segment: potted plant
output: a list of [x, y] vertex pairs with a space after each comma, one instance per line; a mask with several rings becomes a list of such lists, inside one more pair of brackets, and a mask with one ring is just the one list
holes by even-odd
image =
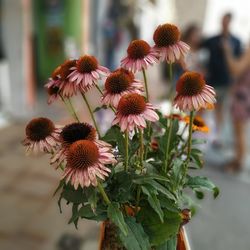
[[[100, 249], [126, 249], [130, 250], [167, 249], [189, 249], [183, 225], [190, 220], [192, 212], [191, 198], [186, 194], [185, 189], [192, 189], [198, 198], [203, 198], [203, 190], [211, 190], [216, 198], [219, 189], [209, 180], [205, 177], [190, 174], [190, 169], [197, 170], [203, 167], [202, 152], [199, 148], [200, 140], [191, 138], [197, 130], [207, 132], [207, 128], [203, 120], [195, 114], [198, 110], [211, 108], [215, 101], [215, 93], [213, 88], [205, 83], [204, 79], [199, 73], [186, 71], [178, 80], [176, 84], [176, 93], [172, 101], [172, 107], [177, 107], [180, 111], [177, 115], [172, 108], [168, 117], [151, 105], [148, 84], [146, 76], [146, 67], [164, 60], [169, 64], [169, 74], [172, 81], [172, 65], [178, 60], [182, 60], [190, 47], [180, 40], [180, 33], [177, 27], [171, 24], [165, 24], [157, 27], [153, 37], [155, 44], [152, 48], [145, 40], [135, 40], [131, 42], [127, 50], [127, 55], [121, 62], [121, 68], [111, 72], [100, 64], [94, 56], [85, 55], [75, 60], [68, 60], [56, 68], [46, 86], [49, 95], [48, 104], [61, 99], [69, 110], [75, 121], [64, 126], [56, 126], [50, 119], [41, 117], [32, 119], [26, 127], [26, 137], [23, 142], [29, 152], [41, 151], [51, 155], [50, 163], [62, 172], [62, 178], [56, 191], [60, 194], [58, 203], [61, 211], [61, 200], [66, 200], [67, 204], [72, 205], [72, 215], [69, 222], [76, 225], [81, 218], [101, 222]], [[93, 125], [80, 120], [71, 102], [71, 98], [79, 93], [91, 115]], [[94, 112], [101, 109], [112, 109], [114, 118], [105, 134], [101, 134]], [[96, 88], [101, 94], [100, 107], [92, 110], [85, 94], [91, 88]], [[142, 71], [144, 83], [136, 78], [134, 73]], [[98, 80], [104, 75], [104, 89], [100, 86]]]

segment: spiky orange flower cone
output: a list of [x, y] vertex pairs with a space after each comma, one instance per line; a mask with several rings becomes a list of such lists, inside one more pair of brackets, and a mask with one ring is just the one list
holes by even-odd
[[26, 151], [27, 153], [34, 152], [34, 153], [41, 152], [52, 153], [59, 144], [59, 136], [61, 129], [57, 126], [55, 126], [53, 122], [47, 118], [39, 117], [41, 118], [35, 118], [33, 119], [27, 124], [26, 129], [26, 137], [22, 142], [25, 147], [26, 145]]
[[206, 83], [202, 75], [196, 72], [185, 72], [179, 79], [177, 82], [176, 89], [177, 93], [175, 98], [174, 101], [174, 105], [183, 111], [189, 111], [196, 110], [196, 111], [202, 108], [207, 109], [208, 105], [213, 104], [216, 102], [215, 95], [216, 95], [213, 87], [206, 84]]
[[154, 122], [158, 120], [159, 118], [152, 104], [146, 102], [144, 97], [138, 94], [134, 93], [132, 94], [128, 94], [123, 96], [120, 100], [118, 105], [117, 110], [116, 116], [112, 124], [119, 124], [121, 131], [133, 131], [136, 127], [141, 128], [145, 128], [146, 126], [146, 120]]
[[108, 173], [112, 171], [104, 165], [116, 163], [113, 153], [112, 155], [110, 147], [98, 147], [93, 141], [85, 140], [80, 140], [73, 143], [69, 148], [67, 155], [67, 164], [62, 178], [65, 178], [66, 183], [70, 182], [73, 187], [77, 189], [79, 185], [83, 188], [83, 187], [87, 187], [91, 185], [97, 186], [97, 177], [103, 180], [108, 176]]
[[134, 72], [140, 71], [143, 69], [147, 69], [148, 66], [158, 62], [157, 56], [158, 54], [157, 52], [153, 50], [147, 42], [143, 40], [133, 40], [128, 47], [127, 52], [127, 56], [121, 60], [121, 67], [130, 70]]
[[166, 61], [169, 63], [173, 63], [178, 60], [184, 57], [190, 48], [187, 44], [180, 40], [181, 35], [179, 30], [178, 27], [172, 24], [166, 23], [167, 24], [159, 25], [157, 28], [154, 33], [153, 38], [153, 39], [155, 43], [154, 49], [158, 54], [161, 61]]

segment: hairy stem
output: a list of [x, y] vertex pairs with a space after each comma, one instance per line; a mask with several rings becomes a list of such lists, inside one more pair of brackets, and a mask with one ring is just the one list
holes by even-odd
[[80, 122], [80, 121], [77, 115], [70, 99], [69, 97], [67, 100], [61, 95], [60, 96], [66, 107], [68, 111], [76, 121]]
[[99, 129], [98, 127], [94, 116], [88, 101], [86, 97], [83, 93], [81, 93], [83, 98], [85, 102], [89, 112], [91, 116], [91, 118], [93, 122], [97, 132], [100, 138], [100, 134]]
[[102, 183], [101, 185], [98, 181], [98, 188], [103, 198], [103, 199], [107, 205], [111, 203], [111, 202], [106, 193], [102, 185]]
[[146, 98], [148, 102], [149, 100], [149, 96], [148, 85], [147, 81], [146, 72], [144, 68], [142, 68], [143, 75], [145, 88], [146, 94]]
[[125, 161], [124, 170], [127, 171], [128, 171], [128, 143], [129, 142], [128, 138], [129, 140], [128, 136], [128, 132], [126, 129], [125, 134]]

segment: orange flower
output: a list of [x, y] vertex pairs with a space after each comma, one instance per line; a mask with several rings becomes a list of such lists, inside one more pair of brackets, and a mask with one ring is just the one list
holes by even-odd
[[[206, 125], [202, 117], [197, 115], [197, 116], [194, 117], [192, 129], [194, 130], [192, 131], [198, 131], [206, 133], [209, 132], [209, 128]], [[184, 120], [188, 125], [190, 122], [190, 117], [188, 116], [187, 115], [184, 119]]]

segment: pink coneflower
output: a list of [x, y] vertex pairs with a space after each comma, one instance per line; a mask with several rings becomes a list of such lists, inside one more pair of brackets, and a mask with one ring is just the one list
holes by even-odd
[[143, 87], [142, 83], [138, 80], [134, 79], [134, 76], [132, 72], [126, 72], [123, 70], [117, 70], [109, 75], [106, 80], [105, 83], [105, 88], [103, 96], [102, 103], [109, 106], [110, 105], [116, 107], [117, 107], [121, 97], [126, 94], [132, 93], [134, 92], [139, 94], [143, 92]]
[[117, 110], [116, 116], [112, 123], [113, 125], [118, 124], [120, 125], [121, 129], [121, 131], [133, 131], [136, 127], [141, 128], [145, 128], [146, 126], [146, 120], [154, 122], [158, 120], [159, 118], [157, 114], [154, 110], [154, 108], [152, 104], [146, 102], [144, 97], [136, 93], [131, 93], [133, 94], [128, 94], [123, 96], [120, 100], [118, 105]]
[[58, 86], [53, 86], [53, 85], [49, 87], [47, 87], [48, 98], [47, 103], [50, 104], [55, 101], [59, 98], [60, 98], [60, 93], [59, 89], [60, 90]]
[[75, 66], [71, 68], [73, 71], [69, 76], [70, 81], [75, 82], [80, 91], [84, 93], [93, 86], [94, 86], [101, 77], [101, 75], [107, 76], [106, 75], [110, 72], [107, 68], [100, 65], [99, 64], [97, 60], [94, 56], [90, 56], [87, 55], [80, 57], [77, 61]]
[[59, 77], [60, 81], [59, 88], [61, 96], [64, 97], [68, 98], [71, 97], [77, 93], [77, 88], [75, 82], [69, 81], [71, 80], [67, 77], [72, 73], [72, 69], [76, 64], [76, 60], [66, 60], [61, 66], [59, 71], [60, 79]]
[[61, 66], [58, 66], [52, 73], [50, 78], [49, 78], [47, 83], [45, 85], [46, 88], [54, 87], [57, 86], [58, 87], [60, 83], [60, 72]]
[[111, 164], [116, 163], [114, 156], [111, 152], [111, 147], [98, 147], [94, 142], [87, 140], [80, 140], [73, 143], [69, 148], [67, 155], [67, 164], [62, 178], [65, 178], [66, 183], [70, 182], [73, 187], [77, 189], [79, 185], [83, 188], [91, 186], [97, 186], [97, 177], [103, 180], [108, 176], [108, 173], [112, 171], [107, 167], [104, 166], [107, 164]]
[[53, 152], [59, 143], [59, 136], [61, 129], [55, 126], [53, 122], [47, 118], [39, 117], [41, 118], [36, 118], [31, 120], [27, 125], [26, 128], [26, 137], [22, 142], [25, 147], [26, 145], [26, 151], [27, 153], [31, 152], [35, 152], [35, 153], [39, 152], [53, 153]]
[[71, 145], [75, 142], [81, 140], [89, 140], [94, 141], [98, 143], [96, 130], [89, 124], [87, 123], [81, 123], [75, 122], [77, 123], [72, 123], [67, 125], [63, 128], [62, 128], [59, 139], [60, 143], [60, 147], [56, 154], [52, 157], [51, 162], [51, 164], [57, 163], [56, 164], [58, 167], [62, 161], [63, 162], [64, 161], [66, 157], [66, 153], [70, 145]]
[[159, 55], [161, 61], [166, 61], [169, 63], [173, 63], [177, 60], [183, 58], [188, 51], [190, 47], [185, 43], [182, 41], [180, 41], [180, 33], [179, 28], [172, 24], [162, 24], [164, 25], [159, 25], [155, 31], [153, 37], [153, 39], [155, 43], [154, 49]]
[[200, 110], [198, 109], [203, 108], [205, 109], [216, 102], [215, 95], [216, 95], [213, 87], [206, 84], [204, 79], [202, 75], [198, 73], [194, 72], [185, 72], [179, 79], [177, 83], [176, 88], [177, 94], [174, 100], [174, 105], [180, 109], [180, 110], [185, 111]]
[[150, 46], [146, 41], [142, 40], [133, 40], [130, 44], [127, 50], [127, 57], [123, 58], [121, 61], [121, 66], [125, 68], [134, 72], [140, 71], [143, 69], [147, 69], [148, 66], [158, 62], [157, 55], [158, 55]]

